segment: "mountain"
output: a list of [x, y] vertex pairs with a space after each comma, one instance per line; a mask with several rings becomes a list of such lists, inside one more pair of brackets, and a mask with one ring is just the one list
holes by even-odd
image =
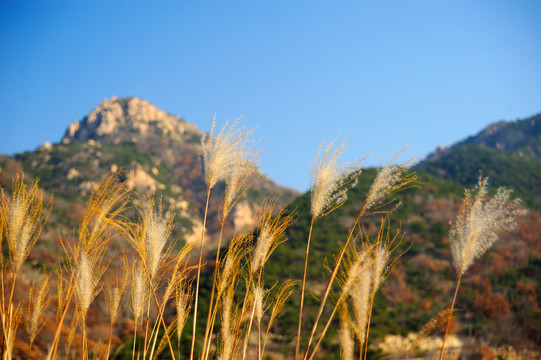
[[451, 180], [465, 186], [470, 186], [476, 183], [480, 173], [489, 177], [492, 186], [502, 186], [514, 189], [516, 195], [522, 198], [529, 207], [541, 210], [541, 113], [528, 118], [511, 122], [498, 121], [488, 126], [477, 134], [446, 148], [441, 147], [431, 154], [422, 162], [415, 169], [427, 172], [435, 176]]
[[[112, 97], [103, 101], [84, 118], [69, 125], [60, 143], [52, 144], [47, 143], [33, 151], [16, 155], [12, 158], [7, 156], [0, 157], [0, 168], [5, 170], [0, 173], [0, 185], [6, 187], [17, 170], [23, 170], [28, 178], [38, 177], [42, 188], [51, 194], [54, 190], [52, 225], [61, 226], [65, 231], [78, 222], [77, 214], [70, 210], [74, 207], [82, 208], [91, 191], [106, 173], [123, 170], [126, 180], [140, 196], [152, 191], [162, 196], [165, 205], [173, 210], [176, 215], [174, 235], [182, 239], [200, 233], [206, 197], [206, 188], [200, 160], [202, 155], [201, 137], [203, 132], [195, 126], [177, 116], [166, 113], [147, 101], [135, 97], [125, 98]], [[229, 237], [234, 231], [252, 227], [253, 217], [260, 203], [268, 196], [277, 195], [277, 206], [283, 205], [298, 195], [296, 191], [278, 185], [260, 172], [254, 185], [234, 209], [225, 230]], [[207, 227], [209, 238], [208, 245], [212, 247], [219, 228], [217, 217], [224, 188], [220, 183], [213, 191], [209, 208], [209, 220]]]
[[[402, 243], [393, 253], [398, 256], [375, 299], [370, 335], [371, 351], [368, 358], [377, 358], [375, 348], [398, 334], [403, 340], [412, 332], [419, 332], [437, 314], [450, 306], [457, 278], [452, 263], [448, 233], [460, 206], [465, 188], [477, 183], [479, 172], [490, 177], [490, 185], [511, 187], [529, 209], [528, 214], [518, 219], [517, 229], [502, 235], [499, 241], [465, 273], [458, 295], [453, 331], [464, 343], [463, 358], [482, 358], [481, 347], [488, 347], [489, 358], [510, 356], [509, 347], [539, 352], [541, 341], [541, 214], [539, 210], [541, 154], [540, 114], [525, 120], [494, 123], [479, 133], [448, 148], [438, 149], [415, 168], [420, 178], [416, 185], [396, 195], [400, 205], [388, 219], [392, 235], [399, 227], [404, 234]], [[104, 101], [82, 119], [70, 125], [59, 143], [45, 144], [33, 151], [11, 156], [0, 156], [0, 186], [8, 191], [15, 173], [23, 169], [27, 179], [38, 177], [48, 199], [53, 198], [52, 212], [40, 240], [29, 255], [25, 285], [18, 287], [16, 297], [25, 297], [34, 271], [57, 264], [60, 246], [59, 238], [68, 236], [80, 220], [90, 193], [104, 174], [123, 170], [122, 177], [134, 189], [133, 204], [150, 191], [162, 195], [164, 204], [177, 214], [172, 238], [182, 240], [200, 232], [206, 189], [201, 166], [201, 132], [197, 127], [138, 98], [111, 98]], [[310, 193], [300, 194], [276, 184], [260, 173], [257, 181], [237, 205], [226, 228], [226, 237], [241, 229], [252, 231], [253, 215], [266, 196], [277, 193], [278, 207], [286, 205], [285, 214], [294, 214], [296, 221], [286, 229], [288, 240], [278, 246], [265, 267], [265, 284], [277, 284], [285, 279], [301, 280], [310, 222]], [[330, 266], [344, 242], [378, 169], [363, 169], [356, 186], [349, 191], [347, 202], [329, 215], [317, 220], [313, 230], [308, 268], [303, 329], [307, 333], [314, 321]], [[292, 358], [299, 306], [299, 293], [294, 293], [286, 303], [282, 315], [272, 329], [272, 359]], [[91, 307], [90, 339], [96, 343], [110, 335], [98, 325], [107, 322], [104, 297], [101, 293]], [[208, 228], [210, 235], [207, 251], [212, 251], [219, 225], [217, 221], [224, 185], [219, 183], [212, 192]], [[127, 316], [115, 329], [115, 342], [119, 351], [117, 358], [131, 358], [131, 354], [122, 355], [122, 350], [131, 349], [130, 339], [133, 334], [133, 321]], [[320, 359], [340, 359], [340, 349], [337, 339], [339, 326], [336, 320], [321, 345]], [[202, 274], [201, 305], [209, 299], [213, 262], [209, 261]], [[362, 228], [373, 237], [382, 219], [376, 214], [363, 219]], [[112, 244], [113, 253], [127, 246], [125, 241]], [[441, 338], [442, 328], [434, 328], [434, 336]], [[112, 283], [117, 279], [112, 271], [106, 281]], [[409, 355], [422, 355], [422, 349], [413, 349]], [[109, 254], [112, 266], [121, 259]], [[41, 343], [41, 352], [46, 351], [49, 339]], [[51, 331], [46, 329], [42, 338], [50, 337]], [[430, 358], [437, 350], [424, 354]]]
[[[462, 201], [464, 187], [452, 181], [435, 177], [423, 171], [418, 171], [419, 179], [418, 187], [413, 187], [396, 195], [396, 199], [401, 205], [388, 220], [391, 235], [401, 228], [403, 236], [402, 243], [394, 252], [396, 260], [375, 299], [370, 336], [374, 343], [379, 343], [386, 352], [398, 352], [390, 359], [400, 359], [405, 356], [404, 347], [410, 333], [418, 333], [439, 313], [450, 306], [457, 280], [457, 276], [452, 261], [449, 237], [450, 224], [454, 222]], [[482, 345], [492, 349], [487, 353], [504, 358], [513, 355], [504, 349], [532, 349], [539, 352], [541, 340], [541, 213], [531, 210], [527, 215], [518, 219], [518, 229], [500, 235], [500, 239], [464, 274], [458, 295], [453, 332], [463, 342], [462, 357], [467, 358], [481, 358], [479, 351]], [[347, 202], [334, 212], [316, 221], [312, 234], [307, 277], [307, 296], [305, 300], [304, 328], [311, 329], [329, 270], [339, 249], [343, 244], [376, 174], [377, 169], [365, 169], [359, 177], [357, 186], [349, 191]], [[299, 219], [287, 229], [289, 240], [278, 248], [266, 267], [267, 282], [272, 283], [284, 278], [302, 279], [304, 258], [310, 223], [310, 193], [296, 199], [288, 208]], [[280, 321], [280, 332], [285, 344], [294, 340], [300, 299], [294, 296], [285, 308], [285, 314]], [[339, 359], [340, 348], [336, 340], [339, 324], [336, 319], [323, 343], [322, 359]], [[363, 226], [374, 240], [381, 220], [378, 215], [363, 219]], [[428, 352], [411, 350], [410, 357], [432, 359], [439, 355], [441, 343]], [[446, 327], [432, 327], [432, 336], [440, 340]], [[531, 354], [515, 357], [529, 360]]]

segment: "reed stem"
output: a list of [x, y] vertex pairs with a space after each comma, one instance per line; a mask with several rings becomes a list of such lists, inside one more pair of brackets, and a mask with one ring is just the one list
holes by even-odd
[[299, 315], [298, 326], [296, 346], [295, 353], [295, 360], [297, 360], [299, 355], [299, 351], [302, 325], [303, 311], [304, 300], [306, 279], [307, 267], [309, 251], [312, 232], [313, 227], [315, 220], [312, 216], [311, 224], [310, 225], [308, 238], [305, 256], [305, 260], [304, 267], [302, 284], [301, 295], [300, 310]]
[[439, 360], [442, 360], [443, 358], [444, 351], [446, 338], [448, 334], [449, 329], [452, 318], [452, 314], [454, 309], [454, 305], [456, 300], [459, 287], [461, 280], [462, 274], [460, 274], [457, 281], [457, 285], [455, 291], [449, 315], [446, 327], [446, 329], [442, 344], [442, 348], [441, 348]]
[[196, 289], [194, 308], [193, 324], [192, 335], [192, 340], [191, 347], [190, 360], [193, 360], [195, 343], [196, 333], [196, 326], [198, 306], [198, 300], [200, 280], [201, 269], [202, 257], [203, 243], [207, 218], [211, 188], [209, 185], [207, 192], [207, 196], [204, 216], [202, 232], [201, 233], [200, 247], [197, 272]]

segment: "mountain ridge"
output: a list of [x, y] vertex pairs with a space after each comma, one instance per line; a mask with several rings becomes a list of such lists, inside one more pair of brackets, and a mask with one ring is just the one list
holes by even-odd
[[[60, 142], [41, 146], [34, 150], [11, 156], [0, 156], [0, 168], [5, 170], [0, 172], [0, 185], [7, 185], [17, 171], [22, 170], [29, 176], [40, 178], [42, 187], [49, 192], [54, 191], [56, 200], [67, 205], [73, 201], [83, 203], [97, 184], [100, 178], [111, 172], [123, 171], [125, 179], [140, 197], [149, 192], [158, 194], [164, 198], [164, 204], [176, 212], [176, 234], [183, 238], [192, 236], [201, 230], [206, 196], [206, 187], [201, 163], [202, 151], [201, 138], [204, 133], [194, 125], [177, 116], [169, 114], [147, 101], [136, 97], [123, 98], [113, 97], [101, 102], [85, 117], [70, 124]], [[300, 194], [295, 190], [278, 185], [259, 170], [253, 188], [241, 198], [225, 228], [227, 237], [234, 232], [253, 225], [257, 210], [265, 197], [276, 193], [278, 207]], [[209, 249], [212, 247], [220, 227], [217, 220], [220, 209], [220, 199], [224, 191], [224, 185], [220, 184], [213, 190], [215, 194], [209, 206], [209, 221], [207, 225]]]
[[470, 186], [475, 184], [480, 175], [486, 176], [490, 178], [491, 185], [496, 187], [503, 186], [514, 190], [516, 195], [522, 198], [528, 207], [541, 210], [541, 113], [530, 117], [509, 122], [498, 121], [489, 125], [476, 134], [445, 148], [440, 148], [429, 155], [414, 168], [419, 171], [425, 171], [437, 177], [454, 181], [464, 186]]

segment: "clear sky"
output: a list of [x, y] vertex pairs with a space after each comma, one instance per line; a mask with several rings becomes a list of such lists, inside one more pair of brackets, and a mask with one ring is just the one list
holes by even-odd
[[346, 162], [369, 154], [368, 165], [378, 165], [382, 152], [391, 152], [411, 142], [408, 152], [423, 157], [440, 145], [449, 145], [477, 132], [493, 121], [523, 118], [541, 112], [541, 1], [316, 1], [121, 1], [30, 1], [0, 0], [0, 153], [12, 154], [33, 149], [47, 141], [59, 142], [68, 124], [83, 117], [105, 98], [113, 96], [138, 96], [209, 131], [214, 113], [220, 124], [244, 114], [246, 124], [257, 127], [255, 134], [264, 150], [261, 169], [278, 183], [302, 190], [310, 187], [309, 168], [322, 138], [342, 140], [349, 135], [348, 147], [344, 154]]

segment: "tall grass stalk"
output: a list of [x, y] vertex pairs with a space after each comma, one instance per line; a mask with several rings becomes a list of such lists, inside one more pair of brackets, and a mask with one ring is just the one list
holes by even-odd
[[387, 210], [383, 207], [390, 204], [393, 200], [384, 200], [394, 193], [409, 187], [418, 179], [415, 173], [406, 171], [408, 165], [412, 163], [413, 159], [397, 164], [393, 164], [393, 162], [401, 152], [399, 151], [379, 170], [359, 211], [351, 227], [345, 243], [339, 252], [334, 263], [313, 325], [303, 359], [306, 360], [318, 325], [333, 284], [340, 267], [344, 255], [351, 241], [354, 237], [354, 232], [358, 225], [361, 218], [369, 214], [389, 214], [397, 207]]
[[335, 146], [333, 141], [324, 148], [324, 141], [321, 142], [316, 155], [316, 159], [313, 163], [310, 169], [311, 187], [311, 219], [306, 249], [301, 290], [300, 306], [298, 324], [295, 352], [295, 359], [298, 359], [299, 350], [302, 327], [302, 322], [304, 303], [307, 268], [311, 237], [314, 224], [317, 219], [328, 214], [342, 205], [347, 199], [347, 191], [356, 184], [358, 175], [361, 170], [358, 164], [361, 160], [360, 159], [349, 163], [339, 163], [338, 161], [344, 150], [347, 142], [347, 138], [340, 146]]
[[[211, 189], [221, 180], [227, 180], [231, 178], [232, 174], [239, 173], [239, 167], [243, 168], [250, 159], [257, 157], [258, 152], [254, 151], [252, 146], [254, 142], [250, 138], [253, 133], [254, 129], [248, 130], [245, 126], [237, 127], [241, 119], [238, 119], [230, 125], [227, 122], [218, 135], [215, 131], [216, 122], [214, 117], [210, 133], [204, 134], [202, 138], [203, 158], [203, 167], [205, 179], [207, 186], [207, 192], [205, 210], [203, 220], [203, 225], [200, 243], [196, 285], [192, 334], [192, 340], [190, 360], [193, 360], [196, 335], [196, 325], [198, 308], [200, 279], [202, 259], [203, 243]], [[203, 343], [203, 349], [206, 347]]]
[[[91, 258], [98, 265], [108, 243], [113, 235], [105, 232], [109, 228], [122, 231], [127, 225], [119, 215], [125, 210], [128, 199], [128, 190], [126, 184], [119, 180], [120, 172], [106, 177], [101, 181], [96, 190], [92, 192], [89, 201], [78, 230], [78, 240], [75, 244], [71, 244], [67, 241], [62, 241], [62, 245], [68, 257], [68, 265], [70, 276], [68, 283], [67, 295], [64, 301], [64, 308], [51, 346], [46, 359], [56, 358], [56, 353], [64, 320], [68, 311], [73, 294], [76, 293], [78, 284], [88, 286], [80, 282], [79, 277], [85, 267], [81, 260]], [[79, 304], [85, 305], [88, 299], [80, 298], [85, 301]], [[91, 279], [86, 272], [85, 277]], [[87, 294], [92, 295], [92, 291]], [[79, 291], [84, 288], [80, 287]]]
[[480, 177], [477, 185], [472, 189], [466, 189], [464, 200], [460, 209], [455, 223], [451, 229], [449, 235], [454, 265], [457, 272], [457, 284], [453, 298], [440, 353], [440, 360], [443, 359], [445, 344], [461, 279], [464, 273], [473, 262], [487, 251], [503, 232], [516, 228], [516, 217], [525, 214], [526, 210], [520, 207], [520, 200], [510, 201], [511, 191], [500, 187], [492, 198], [488, 196], [488, 178]]
[[370, 265], [367, 261], [367, 251], [362, 251], [358, 252], [354, 250], [353, 259], [350, 264], [346, 266], [344, 283], [342, 289], [324, 328], [321, 333], [312, 353], [310, 357], [308, 358], [308, 354], [305, 354], [305, 358], [312, 359], [313, 359], [321, 343], [331, 324], [335, 314], [339, 309], [342, 303], [346, 298], [350, 292], [351, 289], [358, 280], [360, 275], [366, 267]]
[[[5, 194], [2, 188], [0, 195], [0, 240], [6, 239], [9, 256], [9, 264], [4, 264], [3, 253], [0, 258], [1, 262], [0, 272], [2, 293], [0, 306], [2, 313], [2, 331], [4, 338], [1, 349], [7, 353], [12, 351], [6, 347], [12, 346], [19, 320], [12, 317], [20, 315], [20, 307], [14, 305], [14, 293], [18, 272], [38, 239], [50, 213], [52, 200], [46, 208], [43, 207], [43, 195], [38, 185], [38, 180], [35, 180], [31, 186], [27, 187], [22, 173], [18, 173], [13, 183], [11, 196]], [[11, 289], [7, 303], [5, 297], [5, 269], [10, 265], [12, 274]]]
[[208, 187], [204, 217], [202, 230], [199, 248], [199, 254], [198, 261], [196, 282], [195, 295], [194, 310], [192, 332], [192, 339], [190, 356], [190, 360], [193, 360], [194, 356], [194, 352], [196, 336], [196, 330], [197, 316], [199, 297], [199, 289], [201, 269], [202, 260], [203, 244], [204, 237], [207, 217], [210, 194], [210, 187]]
[[244, 195], [254, 182], [260, 177], [256, 175], [257, 168], [256, 164], [259, 160], [259, 153], [254, 151], [253, 155], [239, 162], [239, 165], [233, 169], [229, 177], [225, 179], [226, 183], [225, 193], [222, 205], [222, 209], [220, 219], [220, 231], [219, 235], [213, 275], [213, 280], [206, 327], [204, 339], [203, 358], [208, 359], [208, 349], [210, 346], [210, 335], [212, 334], [215, 316], [214, 305], [215, 305], [214, 298], [216, 288], [217, 274], [223, 236], [223, 232], [226, 221], [229, 214], [235, 205]]

